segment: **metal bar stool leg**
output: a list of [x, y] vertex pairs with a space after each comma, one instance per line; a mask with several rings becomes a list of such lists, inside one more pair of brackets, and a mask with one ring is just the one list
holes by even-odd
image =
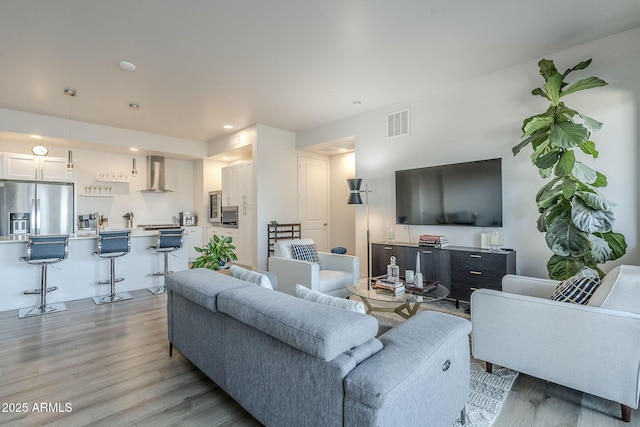
[[40, 290], [30, 290], [23, 292], [26, 294], [40, 294], [40, 304], [34, 307], [24, 308], [19, 310], [19, 318], [32, 317], [56, 312], [65, 311], [67, 310], [65, 303], [54, 303], [48, 305], [46, 301], [47, 291], [54, 291], [58, 289], [57, 287], [53, 287], [47, 288], [47, 264], [44, 263], [40, 265], [41, 269], [40, 280]]
[[120, 281], [125, 280], [122, 278], [115, 278], [115, 257], [109, 257], [110, 261], [110, 279], [107, 281], [101, 281], [97, 283], [102, 284], [110, 283], [110, 293], [107, 295], [95, 297], [92, 298], [95, 304], [99, 305], [132, 299], [133, 297], [128, 292], [124, 292], [116, 293], [115, 288], [115, 284]]
[[166, 289], [165, 285], [167, 277], [170, 273], [168, 269], [168, 258], [169, 252], [163, 252], [164, 259], [163, 280], [163, 284], [164, 285], [150, 288], [148, 288], [149, 292], [150, 292], [156, 295], [166, 293]]

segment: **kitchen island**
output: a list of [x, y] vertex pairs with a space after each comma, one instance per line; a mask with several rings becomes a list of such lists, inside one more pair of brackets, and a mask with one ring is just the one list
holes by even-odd
[[[98, 286], [97, 281], [109, 279], [110, 273], [110, 264], [108, 259], [101, 258], [95, 255], [97, 247], [97, 237], [95, 233], [89, 233], [70, 236], [68, 258], [62, 262], [50, 265], [48, 272], [48, 287], [57, 286], [58, 290], [47, 294], [47, 303], [63, 302], [108, 294], [110, 288], [108, 284]], [[39, 295], [24, 295], [24, 290], [39, 288], [40, 280], [40, 268], [26, 263], [19, 258], [26, 256], [27, 236], [1, 236], [0, 241], [0, 312], [37, 305], [39, 299]], [[133, 229], [131, 236], [131, 252], [116, 259], [116, 277], [122, 277], [126, 280], [116, 283], [116, 292], [130, 291], [163, 285], [164, 280], [162, 276], [152, 276], [152, 273], [163, 272], [163, 256], [147, 248], [157, 243], [158, 231], [145, 231]], [[188, 269], [187, 249], [183, 247], [169, 256], [169, 269], [173, 271]]]

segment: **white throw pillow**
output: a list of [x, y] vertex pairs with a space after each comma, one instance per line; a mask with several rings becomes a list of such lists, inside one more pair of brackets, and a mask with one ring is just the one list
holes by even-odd
[[338, 308], [352, 311], [364, 314], [366, 314], [365, 306], [361, 302], [348, 300], [348, 299], [336, 297], [324, 294], [320, 292], [306, 288], [306, 287], [296, 283], [295, 291], [297, 297], [310, 301], [327, 305]]
[[230, 266], [230, 275], [235, 278], [256, 284], [256, 285], [270, 289], [273, 289], [271, 282], [267, 276], [263, 274], [253, 271], [245, 269], [235, 265]]

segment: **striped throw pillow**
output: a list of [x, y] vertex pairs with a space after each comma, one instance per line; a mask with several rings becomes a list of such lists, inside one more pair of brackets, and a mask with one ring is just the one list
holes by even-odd
[[575, 303], [576, 304], [587, 304], [587, 303], [600, 283], [599, 275], [592, 269], [585, 266], [575, 275], [563, 281], [557, 286], [550, 300]]
[[319, 258], [318, 252], [315, 244], [302, 245], [300, 244], [291, 244], [291, 247], [293, 258], [297, 260], [301, 260], [316, 263], [322, 268]]

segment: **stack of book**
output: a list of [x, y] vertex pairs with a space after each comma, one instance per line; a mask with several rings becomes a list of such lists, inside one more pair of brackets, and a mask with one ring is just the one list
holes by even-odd
[[438, 235], [420, 235], [419, 240], [419, 245], [421, 246], [442, 247], [450, 245], [448, 239], [446, 236]]
[[401, 295], [405, 293], [405, 289], [404, 282], [397, 280], [391, 280], [384, 278], [386, 279], [379, 279], [375, 282], [373, 286], [376, 292], [376, 293], [383, 294], [391, 296], [397, 296]]

